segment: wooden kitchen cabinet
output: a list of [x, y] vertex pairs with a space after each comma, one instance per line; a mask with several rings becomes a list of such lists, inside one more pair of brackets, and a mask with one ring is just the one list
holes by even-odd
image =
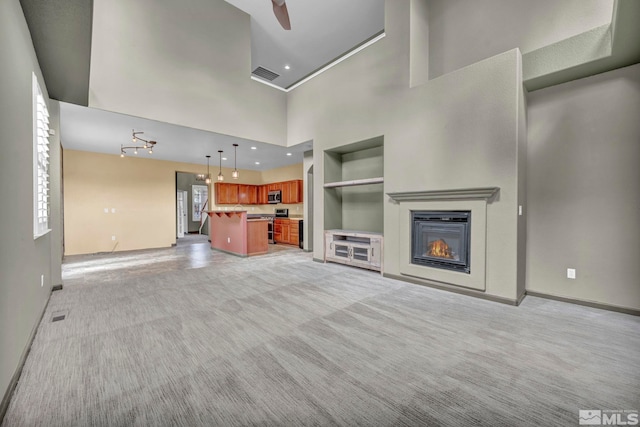
[[290, 233], [291, 227], [289, 219], [276, 218], [274, 222], [274, 239], [276, 243], [290, 244]]
[[253, 185], [238, 184], [238, 203], [245, 205], [253, 204], [257, 204], [257, 186]]
[[268, 204], [268, 186], [266, 185], [259, 185], [257, 189], [257, 204]]
[[291, 202], [291, 193], [290, 182], [286, 181], [288, 182], [283, 182], [281, 185], [282, 188], [281, 193], [281, 202], [284, 204], [290, 204]]
[[302, 203], [302, 180], [294, 180], [290, 181], [282, 182], [282, 204], [293, 204]]
[[274, 241], [277, 243], [283, 243], [282, 234], [282, 220], [280, 219], [275, 219], [274, 224]]
[[224, 204], [238, 204], [239, 202], [238, 184], [220, 183], [215, 183], [214, 190], [215, 188], [215, 199], [217, 205]]
[[303, 203], [303, 180], [293, 180], [289, 181], [290, 191], [290, 204]]
[[298, 246], [299, 244], [299, 224], [298, 220], [284, 219], [280, 218], [276, 218], [274, 224], [274, 240], [278, 243], [288, 244]]
[[219, 182], [215, 182], [215, 201], [217, 205], [232, 204], [252, 205], [257, 204], [268, 204], [268, 191], [281, 191], [281, 203], [286, 204], [295, 204], [303, 202], [303, 180], [291, 180], [293, 181], [280, 182], [261, 185], [238, 184]]
[[290, 227], [289, 244], [298, 246], [299, 244], [299, 221], [295, 220], [290, 220]]

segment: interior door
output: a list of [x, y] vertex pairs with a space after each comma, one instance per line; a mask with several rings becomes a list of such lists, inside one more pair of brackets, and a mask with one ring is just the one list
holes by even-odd
[[185, 233], [188, 229], [187, 216], [188, 211], [187, 202], [187, 192], [179, 190], [177, 192], [177, 238], [184, 238]]

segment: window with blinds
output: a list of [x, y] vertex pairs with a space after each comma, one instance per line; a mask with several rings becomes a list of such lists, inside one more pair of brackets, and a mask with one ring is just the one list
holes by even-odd
[[36, 77], [33, 73], [33, 100], [34, 106], [33, 110], [34, 120], [34, 153], [33, 157], [34, 165], [34, 239], [46, 234], [49, 230], [49, 212], [50, 208], [49, 193], [49, 113], [41, 90]]

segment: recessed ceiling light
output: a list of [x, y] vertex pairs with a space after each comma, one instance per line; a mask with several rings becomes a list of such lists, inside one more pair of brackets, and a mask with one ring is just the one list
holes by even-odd
[[260, 165], [260, 162], [255, 162], [256, 165]]
[[254, 146], [251, 147], [252, 150], [256, 150], [258, 148]]
[[228, 159], [225, 157], [221, 157], [223, 158], [221, 159], [226, 161]]
[[291, 67], [289, 65], [285, 65], [284, 68], [285, 70], [289, 70]]
[[292, 156], [292, 153], [289, 152], [285, 154], [288, 156]]

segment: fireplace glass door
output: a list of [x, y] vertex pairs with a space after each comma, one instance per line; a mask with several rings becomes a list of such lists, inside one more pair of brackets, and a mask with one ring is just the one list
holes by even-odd
[[432, 267], [470, 273], [470, 227], [471, 211], [413, 211], [412, 216], [412, 263]]

